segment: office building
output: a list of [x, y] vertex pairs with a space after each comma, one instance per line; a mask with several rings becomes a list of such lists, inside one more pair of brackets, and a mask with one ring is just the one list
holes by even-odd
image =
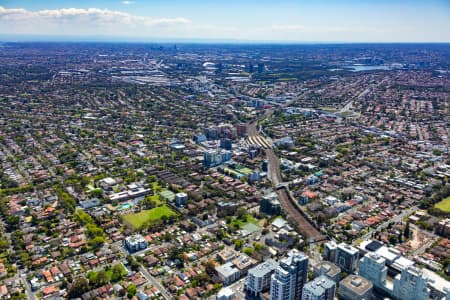
[[286, 258], [281, 260], [280, 264], [271, 277], [270, 296], [270, 300], [298, 300], [302, 299], [302, 289], [307, 280], [308, 262], [309, 260], [307, 256], [297, 250], [291, 250]]
[[372, 298], [372, 290], [373, 286], [371, 282], [363, 277], [356, 275], [350, 275], [340, 281], [339, 286], [339, 292], [338, 290], [339, 299], [346, 300], [361, 300], [365, 299], [368, 300]]
[[368, 253], [360, 260], [359, 275], [363, 277], [372, 282], [375, 287], [380, 289], [384, 289], [386, 285], [386, 280], [388, 269], [387, 271], [386, 263], [385, 259], [379, 255], [375, 253]]
[[302, 300], [333, 300], [335, 294], [336, 286], [335, 282], [327, 277], [322, 275], [307, 283], [303, 286]]
[[423, 271], [416, 267], [409, 267], [402, 270], [401, 274], [399, 274], [395, 277], [394, 284], [393, 296], [397, 299], [404, 300], [425, 300], [429, 298], [430, 291], [428, 287], [427, 288], [428, 280], [423, 275]]
[[256, 266], [249, 270], [247, 276], [245, 284], [245, 288], [251, 295], [256, 297], [260, 295], [260, 293], [267, 291], [270, 287], [270, 282], [271, 276], [277, 267], [278, 265], [276, 261], [270, 259]]
[[356, 270], [358, 262], [358, 256], [359, 254], [358, 249], [352, 246], [345, 243], [340, 243], [337, 247], [336, 252], [335, 263], [340, 267], [342, 271], [349, 273], [353, 273]]

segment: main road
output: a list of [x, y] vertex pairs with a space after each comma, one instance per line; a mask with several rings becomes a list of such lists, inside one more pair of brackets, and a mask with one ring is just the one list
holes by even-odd
[[354, 243], [352, 244], [356, 246], [361, 240], [366, 240], [370, 238], [371, 238], [373, 233], [378, 232], [385, 229], [391, 224], [397, 223], [401, 222], [404, 218], [418, 210], [418, 206], [413, 206], [403, 211], [403, 212], [396, 216], [381, 224], [375, 228], [370, 230], [370, 231], [358, 239], [355, 239]]
[[23, 270], [19, 270], [18, 276], [23, 283], [27, 295], [29, 300], [37, 300], [37, 298], [34, 293], [28, 281], [26, 274]]
[[[149, 282], [155, 286], [160, 292], [164, 299], [169, 300], [170, 300], [174, 299], [161, 283], [147, 271], [145, 267], [141, 265], [139, 265], [139, 270]], [[125, 256], [129, 255], [130, 254], [122, 245], [118, 244], [119, 248]], [[153, 248], [148, 248], [144, 250], [149, 250]]]

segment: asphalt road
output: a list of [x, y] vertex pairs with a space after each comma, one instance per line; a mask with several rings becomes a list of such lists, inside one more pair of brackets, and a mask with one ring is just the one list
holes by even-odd
[[27, 296], [29, 300], [37, 300], [37, 299], [31, 288], [31, 287], [26, 277], [26, 274], [19, 271], [20, 275], [19, 275], [25, 287], [25, 289]]
[[418, 210], [418, 206], [414, 206], [404, 211], [400, 214], [379, 225], [379, 226], [374, 229], [371, 230], [360, 238], [354, 241], [352, 245], [357, 245], [360, 240], [365, 240], [371, 238], [372, 234], [375, 232], [380, 231], [387, 228], [390, 224], [397, 223], [401, 221], [407, 216], [413, 213]]
[[144, 267], [140, 266], [139, 269], [140, 272], [145, 276], [147, 280], [157, 287], [161, 294], [165, 299], [174, 299], [167, 291], [158, 280], [151, 275]]
[[[174, 299], [161, 283], [146, 270], [145, 267], [141, 266], [140, 265], [139, 270], [150, 283], [157, 287], [161, 294], [164, 298], [170, 300]], [[119, 248], [125, 255], [125, 256], [129, 255], [129, 251], [128, 253], [120, 244]], [[150, 250], [148, 247], [144, 252]]]
[[413, 229], [419, 231], [420, 231], [428, 236], [430, 239], [429, 241], [421, 246], [412, 253], [412, 257], [420, 255], [428, 249], [433, 243], [437, 241], [440, 237], [433, 233], [429, 231], [421, 229], [415, 225], [414, 224], [410, 224], [411, 229]]

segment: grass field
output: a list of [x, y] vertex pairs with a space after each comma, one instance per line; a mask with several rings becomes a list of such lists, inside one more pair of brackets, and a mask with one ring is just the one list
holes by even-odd
[[448, 197], [444, 199], [436, 204], [435, 205], [436, 208], [440, 209], [440, 210], [445, 212], [450, 213], [450, 197]]
[[154, 202], [156, 206], [162, 205], [163, 203], [164, 202], [160, 199], [160, 195], [158, 194], [150, 196], [150, 199]]
[[136, 229], [140, 229], [144, 223], [149, 222], [155, 221], [160, 219], [164, 216], [170, 217], [171, 215], [176, 216], [176, 213], [166, 205], [164, 205], [148, 210], [144, 210], [138, 213], [132, 214], [122, 215], [124, 222]]
[[162, 187], [157, 183], [159, 182], [155, 181], [152, 183], [152, 189], [154, 192], [158, 192], [162, 190]]
[[228, 225], [233, 229], [236, 223], [241, 229], [245, 224], [251, 223], [257, 225], [258, 225], [258, 221], [252, 216], [248, 214], [247, 216], [246, 214], [246, 221], [241, 220], [236, 218]]

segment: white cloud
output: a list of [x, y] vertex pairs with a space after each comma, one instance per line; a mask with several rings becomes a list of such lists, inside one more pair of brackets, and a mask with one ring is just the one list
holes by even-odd
[[60, 9], [31, 11], [20, 8], [7, 8], [0, 6], [0, 33], [13, 34], [92, 34], [119, 35], [123, 34], [130, 35], [136, 35], [143, 32], [152, 33], [148, 30], [159, 31], [171, 30], [172, 27], [182, 27], [192, 22], [188, 19], [180, 17], [174, 18], [154, 18], [134, 15], [124, 12], [105, 9], [91, 8], [84, 9], [76, 8], [66, 8]]
[[[206, 18], [198, 17], [195, 22], [183, 17], [172, 17], [158, 18], [150, 17], [151, 11], [145, 10], [146, 16], [141, 16], [117, 10], [94, 8], [72, 8], [33, 10], [21, 8], [6, 8], [0, 5], [0, 35], [36, 35], [66, 37], [104, 37], [140, 39], [219, 39], [251, 40], [268, 41], [272, 40], [285, 41], [412, 41], [416, 40], [425, 41], [448, 41], [448, 34], [444, 35], [445, 30], [435, 30], [433, 25], [424, 26], [420, 25], [420, 29], [402, 24], [393, 26], [390, 22], [382, 25], [371, 22], [356, 23], [344, 20], [336, 24], [330, 22], [317, 24], [308, 23], [304, 18], [305, 23], [289, 23], [289, 19], [276, 20], [271, 24], [248, 20], [240, 20], [213, 18], [205, 12]], [[124, 5], [137, 5], [137, 0], [116, 0]], [[445, 29], [448, 24], [444, 22], [441, 27]]]

